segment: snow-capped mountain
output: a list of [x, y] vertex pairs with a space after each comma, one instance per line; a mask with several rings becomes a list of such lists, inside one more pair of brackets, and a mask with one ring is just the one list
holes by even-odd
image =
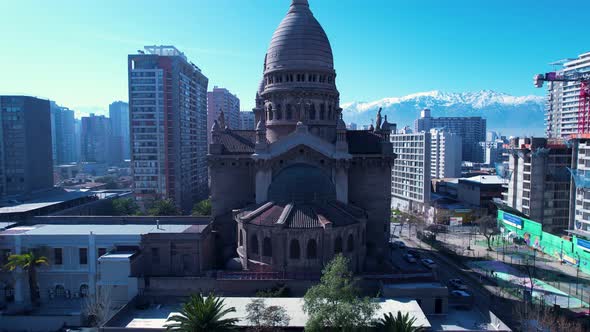
[[515, 96], [488, 90], [483, 90], [478, 92], [449, 93], [438, 91], [421, 92], [401, 97], [392, 97], [370, 102], [352, 102], [342, 104], [344, 119], [346, 123], [353, 122], [360, 126], [370, 124], [378, 109], [382, 107], [382, 115], [387, 115], [389, 123], [396, 123], [400, 129], [408, 124], [412, 129], [414, 120], [418, 118], [422, 109], [429, 108], [433, 117], [470, 116], [480, 116], [487, 119], [487, 130], [494, 130], [506, 135], [544, 135], [544, 97], [538, 96]]

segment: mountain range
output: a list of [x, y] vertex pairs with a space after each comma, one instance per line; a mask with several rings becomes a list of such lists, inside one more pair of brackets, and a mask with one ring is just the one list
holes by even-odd
[[391, 97], [369, 102], [351, 102], [342, 104], [344, 122], [349, 123], [355, 123], [359, 126], [371, 124], [378, 109], [382, 107], [382, 116], [387, 115], [388, 122], [397, 124], [398, 129], [402, 128], [407, 125], [414, 129], [414, 120], [420, 117], [420, 111], [425, 108], [429, 108], [433, 117], [481, 116], [487, 120], [487, 131], [493, 130], [508, 136], [544, 136], [544, 109], [545, 97], [532, 95], [526, 96], [514, 96], [503, 93], [487, 90], [476, 92], [449, 93], [434, 90], [434, 91], [416, 93], [402, 97]]

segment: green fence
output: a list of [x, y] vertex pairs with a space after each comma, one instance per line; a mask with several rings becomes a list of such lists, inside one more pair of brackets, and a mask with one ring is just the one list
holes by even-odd
[[513, 232], [523, 239], [530, 246], [556, 258], [575, 265], [579, 265], [580, 269], [586, 273], [590, 273], [590, 240], [588, 240], [574, 236], [571, 240], [565, 239], [547, 232], [543, 232], [541, 224], [532, 220], [514, 215], [502, 210], [498, 210], [497, 220], [500, 226], [504, 228], [504, 234]]

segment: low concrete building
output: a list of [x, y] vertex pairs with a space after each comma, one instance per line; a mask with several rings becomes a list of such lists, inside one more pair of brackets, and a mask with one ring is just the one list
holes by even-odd
[[504, 184], [508, 181], [496, 175], [480, 175], [473, 177], [458, 179], [458, 199], [461, 201], [476, 207], [485, 208], [491, 213], [495, 210], [495, 206], [493, 203], [493, 198], [501, 199]]

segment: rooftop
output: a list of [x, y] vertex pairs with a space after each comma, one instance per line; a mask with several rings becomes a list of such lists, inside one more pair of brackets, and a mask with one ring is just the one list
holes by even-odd
[[66, 236], [77, 235], [89, 235], [91, 232], [95, 235], [105, 235], [128, 236], [158, 233], [167, 234], [182, 233], [200, 233], [208, 226], [205, 224], [200, 225], [182, 224], [166, 224], [158, 226], [154, 224], [61, 224], [37, 224], [35, 225], [13, 227], [4, 231], [0, 232], [0, 235], [28, 235], [32, 236], [55, 235], [62, 235]]
[[478, 175], [472, 177], [459, 179], [462, 181], [465, 181], [474, 182], [482, 184], [494, 184], [501, 185], [507, 182], [499, 176], [497, 175]]
[[[122, 312], [105, 325], [105, 327], [122, 327], [140, 329], [154, 329], [163, 331], [167, 318], [178, 313], [181, 304], [175, 304], [171, 305], [161, 305], [153, 306], [146, 310], [129, 309], [125, 312]], [[415, 326], [430, 327], [430, 323], [415, 300], [402, 298], [396, 299], [378, 299], [381, 306], [375, 316], [380, 318], [385, 313], [401, 311], [403, 313], [407, 313], [416, 318]], [[308, 319], [307, 314], [303, 312], [303, 298], [263, 298], [267, 306], [280, 306], [286, 309], [290, 318], [289, 327], [294, 328], [299, 328], [304, 327]], [[226, 318], [235, 318], [239, 319], [238, 326], [245, 327], [252, 325], [246, 321], [246, 305], [256, 298], [244, 297], [223, 297], [224, 303], [229, 307], [234, 307], [236, 311], [227, 315]]]
[[84, 197], [88, 197], [94, 195], [94, 193], [89, 191], [84, 192], [78, 191], [69, 191], [58, 189], [52, 190], [36, 194], [27, 199], [21, 200], [15, 200], [11, 203], [0, 208], [0, 214], [21, 213], [35, 210], [69, 201], [75, 200]]

